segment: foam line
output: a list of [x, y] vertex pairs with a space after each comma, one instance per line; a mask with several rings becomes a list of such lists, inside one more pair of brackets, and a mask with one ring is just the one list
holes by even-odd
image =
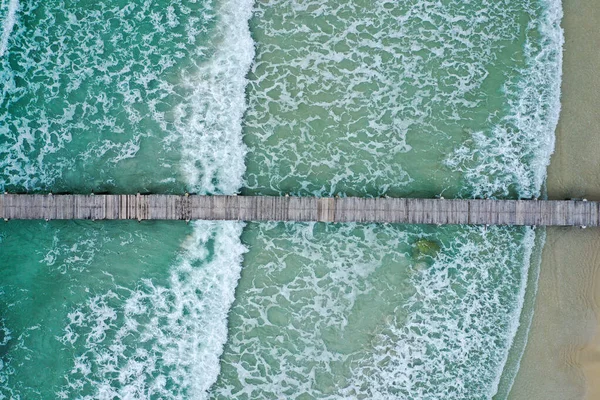
[[218, 12], [220, 20], [217, 27], [216, 39], [218, 42], [216, 52], [207, 63], [201, 65], [198, 75], [186, 84], [194, 91], [187, 104], [181, 105], [175, 112], [179, 121], [176, 125], [182, 138], [182, 168], [191, 190], [200, 193], [235, 193], [242, 185], [242, 179], [245, 169], [244, 160], [246, 148], [242, 141], [242, 119], [246, 109], [245, 90], [247, 83], [246, 75], [254, 58], [254, 43], [251, 36], [248, 22], [252, 14], [253, 0], [224, 1]]
[[145, 279], [134, 291], [121, 287], [91, 297], [83, 304], [68, 314], [68, 322], [59, 340], [74, 352], [73, 367], [66, 378], [67, 382], [57, 394], [57, 398], [120, 398], [206, 399], [208, 390], [217, 378], [220, 370], [219, 358], [227, 337], [227, 315], [234, 298], [235, 289], [240, 276], [242, 255], [246, 250], [239, 240], [244, 224], [232, 223], [196, 222], [192, 235], [184, 242], [185, 252], [171, 269], [168, 283], [161, 284]]
[[8, 4], [8, 9], [5, 21], [4, 20], [2, 35], [0, 41], [0, 57], [4, 56], [6, 52], [8, 45], [8, 40], [16, 22], [16, 17], [17, 11], [19, 7], [19, 0], [10, 0]]
[[503, 89], [510, 112], [497, 123], [492, 126], [490, 131], [479, 131], [472, 134], [473, 145], [466, 143], [459, 147], [447, 160], [447, 165], [463, 172], [472, 196], [479, 197], [504, 196], [516, 194], [523, 198], [537, 197], [541, 196], [541, 189], [555, 144], [555, 132], [561, 108], [560, 99], [560, 89], [562, 73], [562, 49], [564, 42], [564, 33], [560, 25], [563, 14], [561, 1], [556, 0], [548, 0], [543, 2], [541, 15], [535, 15], [526, 27], [527, 37], [524, 47], [525, 66], [511, 71], [512, 77], [505, 84]]

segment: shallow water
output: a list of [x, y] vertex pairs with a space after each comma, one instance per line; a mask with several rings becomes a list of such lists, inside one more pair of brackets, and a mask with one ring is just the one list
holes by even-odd
[[246, 141], [250, 148], [247, 164], [247, 191], [253, 193], [315, 195], [326, 195], [461, 196], [538, 196], [554, 141], [553, 130], [558, 120], [560, 73], [560, 2], [524, 2], [492, 1], [438, 2], [422, 1], [386, 2], [290, 1], [257, 1], [251, 28], [257, 44], [256, 59], [249, 76], [249, 109], [245, 122]]
[[[494, 391], [516, 326], [527, 276], [528, 252], [535, 234], [529, 229], [493, 229], [453, 227], [436, 228], [419, 226], [294, 224], [251, 224], [242, 236], [249, 249], [230, 320], [230, 337], [224, 353], [221, 373], [214, 391], [214, 398], [366, 398], [489, 398]], [[434, 243], [431, 253], [417, 251], [415, 243]]]
[[[562, 35], [558, 0], [516, 2], [481, 0], [450, 2], [280, 1], [180, 0], [166, 4], [149, 0], [98, 2], [81, 1], [19, 2], [5, 0], [0, 7], [3, 30], [0, 60], [0, 187], [9, 191], [98, 192], [176, 192], [380, 196], [538, 197], [554, 142], [553, 130], [558, 116]], [[537, 233], [528, 228], [440, 227], [348, 224], [242, 223], [32, 222], [11, 221], [0, 226], [0, 398], [432, 398], [502, 398], [511, 386], [528, 328], [528, 312], [536, 282], [532, 255]]]

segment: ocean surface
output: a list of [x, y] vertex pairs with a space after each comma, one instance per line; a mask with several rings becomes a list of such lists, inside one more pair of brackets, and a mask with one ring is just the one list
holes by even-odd
[[[396, 1], [338, 0], [0, 0], [0, 190], [11, 192], [267, 194], [271, 195], [541, 198], [559, 113], [563, 35], [561, 0], [400, 0]], [[0, 399], [506, 399], [518, 368], [531, 320], [544, 230], [518, 227], [427, 226], [313, 223], [10, 221], [0, 223]]]

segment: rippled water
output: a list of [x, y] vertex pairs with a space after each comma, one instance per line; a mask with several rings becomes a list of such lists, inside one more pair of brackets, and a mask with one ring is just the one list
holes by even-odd
[[[230, 338], [224, 354], [222, 371], [216, 386], [214, 398], [282, 398], [302, 395], [314, 398], [489, 398], [494, 392], [518, 323], [534, 234], [532, 230], [448, 227], [432, 228], [385, 225], [252, 224], [243, 236], [249, 248], [237, 298], [230, 316]], [[432, 255], [415, 252], [414, 243], [424, 239], [440, 243], [440, 249]]]
[[247, 142], [249, 146], [247, 185], [252, 192], [269, 193], [376, 195], [428, 196], [443, 193], [449, 196], [538, 196], [554, 141], [553, 130], [558, 118], [559, 102], [561, 34], [558, 25], [561, 14], [559, 2], [462, 1], [458, 2], [416, 1], [388, 2], [350, 1], [257, 1], [257, 10], [251, 26], [257, 45], [257, 56], [249, 77], [249, 110], [246, 120]]
[[[171, 192], [380, 196], [539, 197], [558, 118], [562, 37], [559, 0], [433, 2], [422, 0], [396, 2], [267, 0], [87, 1], [4, 1], [0, 2], [0, 189], [16, 192]], [[527, 332], [537, 272], [536, 256], [544, 235], [529, 228], [281, 223], [194, 223], [160, 222], [12, 221], [0, 225], [0, 398], [179, 398], [296, 398], [475, 399], [507, 396]]]
[[242, 184], [244, 146], [241, 139], [241, 119], [244, 109], [244, 73], [252, 59], [252, 45], [246, 22], [250, 15], [250, 6], [232, 2], [216, 5], [209, 1], [184, 0], [166, 5], [155, 1], [90, 2], [84, 0], [72, 2], [57, 1], [24, 3], [19, 13], [20, 23], [13, 33], [13, 40], [18, 41], [1, 60], [0, 80], [2, 91], [0, 166], [3, 172], [0, 187], [6, 190], [96, 191], [158, 192], [191, 190], [199, 192], [231, 192]]

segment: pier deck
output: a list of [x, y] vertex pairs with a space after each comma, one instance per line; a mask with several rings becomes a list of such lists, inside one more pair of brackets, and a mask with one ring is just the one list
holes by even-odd
[[531, 226], [600, 226], [600, 203], [595, 201], [493, 200], [376, 198], [336, 198], [245, 196], [157, 195], [56, 195], [2, 194], [0, 198], [0, 217], [6, 220], [17, 219], [44, 219], [49, 220], [80, 219], [103, 220], [212, 220], [360, 222], [427, 224], [524, 225]]

